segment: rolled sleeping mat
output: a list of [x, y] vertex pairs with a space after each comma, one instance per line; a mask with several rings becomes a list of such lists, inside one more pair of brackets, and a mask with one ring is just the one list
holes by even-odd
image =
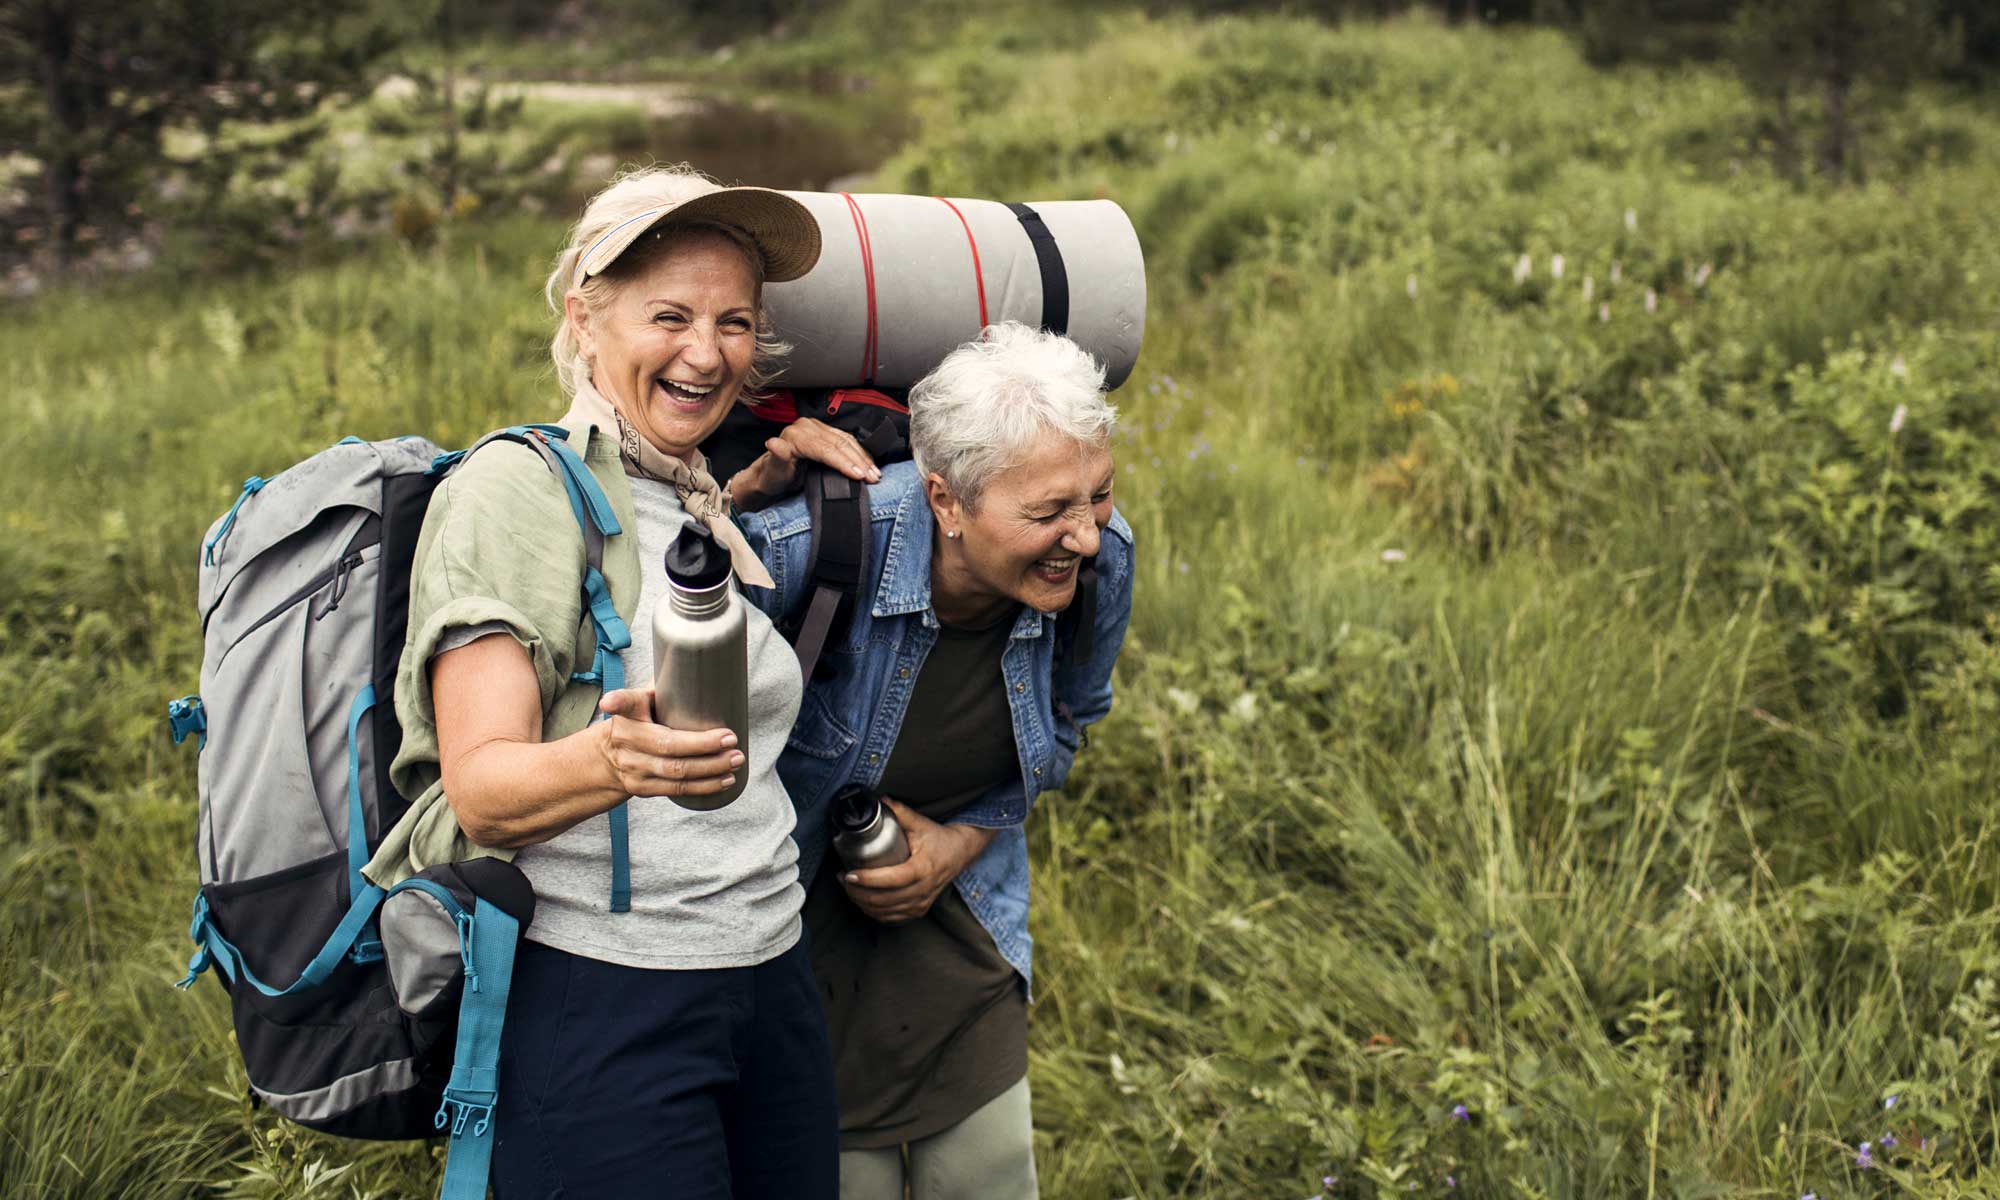
[[1065, 334], [1104, 364], [1108, 389], [1123, 383], [1136, 363], [1143, 335], [1146, 293], [1143, 256], [1134, 227], [1120, 206], [1109, 200], [1039, 202], [1028, 204], [907, 195], [789, 192], [816, 216], [822, 231], [822, 251], [816, 266], [799, 280], [767, 285], [763, 298], [778, 335], [793, 346], [779, 382], [784, 387], [910, 386], [986, 325], [1011, 320]]

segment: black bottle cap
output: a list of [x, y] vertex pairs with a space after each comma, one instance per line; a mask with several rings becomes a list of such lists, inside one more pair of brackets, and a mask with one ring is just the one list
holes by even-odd
[[723, 582], [730, 576], [731, 564], [729, 556], [716, 539], [698, 524], [691, 523], [684, 526], [665, 556], [665, 568], [672, 583], [686, 590], [696, 591], [709, 589]]
[[838, 791], [832, 801], [834, 820], [840, 831], [847, 833], [860, 832], [872, 824], [881, 806], [879, 801], [863, 786], [851, 784]]

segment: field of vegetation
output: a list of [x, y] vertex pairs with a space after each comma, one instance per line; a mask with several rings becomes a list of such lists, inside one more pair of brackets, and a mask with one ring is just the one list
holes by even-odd
[[[2000, 253], [2000, 124], [1991, 98], [1924, 89], [1876, 118], [1866, 183], [1797, 182], [1772, 167], [1761, 110], [1728, 74], [1591, 66], [1555, 32], [1129, 16], [1081, 24], [1059, 54], [1007, 27], [942, 36], [897, 69], [913, 133], [873, 180], [878, 189], [1030, 200], [1108, 195], [1132, 213], [1148, 255], [1153, 309], [1139, 371], [1120, 394], [1119, 495], [1142, 548], [1136, 613], [1111, 712], [1070, 783], [1032, 817], [1038, 981], [1030, 1050], [1043, 1193], [1052, 1197], [2000, 1197]], [[193, 876], [194, 753], [170, 746], [161, 712], [198, 673], [192, 566], [201, 532], [249, 474], [270, 474], [336, 438], [421, 432], [449, 445], [554, 407], [539, 286], [561, 222], [528, 216], [459, 223], [444, 246], [377, 242], [321, 265], [224, 278], [149, 276], [43, 294], [0, 324], [7, 470], [0, 481], [0, 1055], [0, 1192], [20, 1197], [423, 1196], [435, 1188], [439, 1148], [351, 1144], [300, 1133], [245, 1105], [220, 989], [177, 992]]]

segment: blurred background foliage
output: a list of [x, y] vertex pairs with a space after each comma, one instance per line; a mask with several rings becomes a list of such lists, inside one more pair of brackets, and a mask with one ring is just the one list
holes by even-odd
[[[528, 4], [422, 13], [308, 112], [162, 127], [162, 154], [221, 154], [315, 124], [323, 133], [260, 181], [130, 225], [151, 267], [14, 236], [18, 291], [0, 331], [10, 471], [0, 475], [0, 663], [16, 697], [0, 718], [0, 1179], [22, 1196], [418, 1196], [435, 1188], [436, 1147], [345, 1144], [292, 1131], [244, 1105], [219, 992], [172, 992], [185, 947], [194, 756], [167, 744], [160, 705], [191, 688], [199, 662], [190, 570], [201, 532], [249, 473], [268, 474], [347, 433], [467, 443], [494, 425], [554, 411], [539, 286], [574, 202], [624, 161], [689, 158], [726, 179], [1024, 199], [1108, 196], [1131, 213], [1149, 255], [1150, 319], [1141, 369], [1120, 393], [1119, 493], [1142, 550], [1136, 614], [1113, 713], [1032, 824], [1038, 979], [1030, 1047], [1042, 1181], [1051, 1197], [1998, 1195], [2000, 728], [2000, 227], [1995, 25], [1985, 4], [1606, 1], [1504, 6], [984, 3]], [[22, 183], [15, 228], [40, 228], [36, 184]]]

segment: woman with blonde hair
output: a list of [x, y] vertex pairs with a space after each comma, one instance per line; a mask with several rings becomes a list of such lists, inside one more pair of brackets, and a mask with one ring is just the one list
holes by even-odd
[[[631, 640], [616, 653], [630, 687], [605, 692], [598, 648], [606, 614], [586, 603], [589, 553], [563, 483], [531, 446], [495, 441], [437, 487], [412, 567], [410, 629], [395, 688], [405, 735], [392, 778], [415, 802], [369, 869], [375, 880], [482, 853], [510, 857], [534, 886], [538, 907], [517, 955], [498, 1068], [493, 1184], [498, 1198], [657, 1195], [718, 1200], [835, 1195], [835, 1101], [824, 1022], [804, 951], [794, 807], [775, 767], [801, 701], [798, 661], [762, 613], [749, 615], [749, 745], [725, 729], [672, 729], [654, 721], [649, 614], [665, 592], [664, 551], [686, 525], [704, 526], [728, 550], [747, 583], [768, 582], [696, 448], [783, 351], [763, 334], [762, 284], [803, 275], [819, 255], [819, 226], [798, 202], [766, 188], [724, 188], [680, 167], [624, 175], [589, 202], [546, 286], [557, 324], [551, 349], [568, 406], [559, 434], [603, 490], [621, 533], [602, 540], [601, 590]], [[737, 478], [746, 494], [783, 486], [804, 454], [868, 479], [872, 469], [844, 435], [806, 425]], [[742, 777], [741, 797], [711, 812], [676, 804], [732, 787]]]

